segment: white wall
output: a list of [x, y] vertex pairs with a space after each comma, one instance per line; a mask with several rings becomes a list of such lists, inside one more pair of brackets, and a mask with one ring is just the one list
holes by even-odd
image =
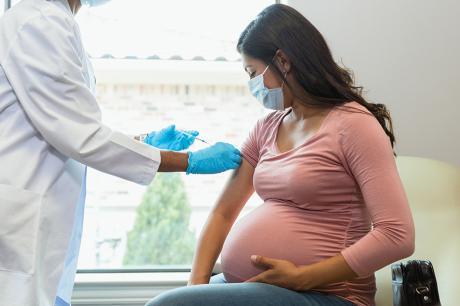
[[297, 9], [313, 23], [325, 37], [337, 60], [342, 59], [344, 64], [355, 72], [357, 83], [366, 87], [368, 100], [385, 104], [390, 108], [394, 121], [397, 140], [397, 154], [402, 155], [411, 155], [437, 159], [460, 165], [460, 129], [459, 125], [460, 103], [460, 0], [392, 0], [380, 1], [358, 0], [292, 0], [288, 3]]

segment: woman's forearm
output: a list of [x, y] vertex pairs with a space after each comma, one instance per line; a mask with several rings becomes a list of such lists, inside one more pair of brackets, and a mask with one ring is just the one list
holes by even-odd
[[302, 290], [308, 290], [322, 286], [328, 284], [350, 280], [355, 278], [358, 276], [356, 274], [347, 263], [342, 255], [339, 254], [331, 258], [326, 259], [314, 264], [302, 266], [300, 267], [301, 275], [300, 279], [302, 284], [301, 286]]
[[197, 248], [194, 256], [190, 281], [209, 282], [214, 265], [221, 251], [224, 242], [234, 222], [216, 212], [212, 212], [209, 216], [198, 242]]
[[200, 236], [193, 260], [192, 271], [190, 279], [190, 283], [208, 283], [215, 263], [222, 249], [225, 240], [233, 224], [237, 218], [241, 210], [254, 191], [252, 184], [254, 169], [244, 158], [240, 168], [234, 171], [211, 213], [208, 218]]

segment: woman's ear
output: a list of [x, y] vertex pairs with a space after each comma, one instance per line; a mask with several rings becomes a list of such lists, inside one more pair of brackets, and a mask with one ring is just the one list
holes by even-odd
[[291, 68], [291, 63], [289, 59], [285, 53], [280, 49], [276, 51], [275, 58], [275, 62], [282, 73], [285, 74], [289, 73], [289, 72]]

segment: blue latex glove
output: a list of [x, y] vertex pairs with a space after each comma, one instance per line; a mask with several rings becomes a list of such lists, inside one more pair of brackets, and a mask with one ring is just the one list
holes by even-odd
[[144, 143], [148, 144], [157, 148], [166, 150], [179, 151], [187, 149], [194, 143], [195, 139], [199, 132], [195, 131], [184, 131], [191, 135], [188, 135], [176, 129], [175, 125], [171, 125], [158, 132], [152, 132], [144, 139]]
[[241, 162], [241, 158], [239, 150], [232, 145], [227, 143], [218, 142], [212, 146], [195, 152], [189, 152], [187, 174], [211, 174], [223, 172], [232, 169], [238, 168]]

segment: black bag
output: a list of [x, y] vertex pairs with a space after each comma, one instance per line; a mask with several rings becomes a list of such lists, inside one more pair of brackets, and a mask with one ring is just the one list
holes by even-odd
[[391, 265], [392, 275], [393, 301], [393, 306], [441, 306], [436, 279], [433, 267], [430, 261], [420, 260], [411, 260], [406, 263], [399, 263]]

